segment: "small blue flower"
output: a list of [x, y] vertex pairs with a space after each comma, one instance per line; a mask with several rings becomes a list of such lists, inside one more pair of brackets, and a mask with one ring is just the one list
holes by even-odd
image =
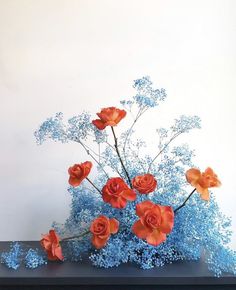
[[25, 257], [25, 266], [28, 268], [34, 269], [42, 265], [47, 264], [47, 259], [45, 255], [40, 255], [38, 249], [29, 249]]
[[15, 270], [18, 269], [21, 263], [23, 256], [24, 252], [22, 246], [17, 242], [10, 244], [10, 251], [8, 252], [3, 252], [1, 255], [1, 263], [5, 264], [7, 267]]

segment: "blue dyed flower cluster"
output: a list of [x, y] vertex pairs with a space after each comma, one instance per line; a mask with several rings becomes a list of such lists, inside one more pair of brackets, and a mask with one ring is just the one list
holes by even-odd
[[[149, 76], [134, 81], [133, 87], [136, 92], [132, 98], [121, 101], [124, 111], [113, 107], [103, 109], [98, 115], [100, 119], [92, 120], [90, 114], [85, 112], [64, 122], [62, 113], [58, 113], [53, 117], [46, 120], [35, 133], [37, 143], [41, 144], [48, 139], [64, 143], [69, 141], [76, 142], [88, 155], [89, 162], [77, 164], [69, 168], [70, 180], [70, 186], [68, 190], [72, 198], [69, 216], [63, 225], [53, 222], [54, 236], [54, 246], [57, 239], [61, 238], [61, 243], [56, 246], [62, 247], [63, 256], [64, 260], [79, 261], [86, 254], [95, 266], [107, 268], [129, 262], [138, 264], [143, 270], [161, 266], [179, 260], [198, 260], [203, 255], [208, 266], [216, 276], [220, 276], [223, 272], [236, 273], [236, 253], [229, 248], [231, 234], [231, 220], [222, 214], [217, 204], [213, 193], [208, 189], [220, 185], [218, 178], [209, 167], [203, 174], [195, 167], [192, 161], [195, 152], [186, 144], [172, 146], [178, 136], [200, 128], [200, 119], [196, 116], [187, 116], [183, 115], [176, 119], [170, 128], [156, 128], [157, 136], [159, 142], [156, 147], [158, 152], [146, 152], [147, 144], [141, 139], [135, 138], [135, 127], [140, 118], [148, 111], [160, 105], [166, 98], [166, 90], [154, 88]], [[45, 256], [37, 250], [31, 249], [24, 251], [20, 245], [17, 243], [12, 245], [10, 251], [1, 254], [1, 262], [14, 269], [18, 268], [22, 260], [27, 267], [33, 268], [46, 263]], [[115, 127], [126, 115], [126, 110], [134, 118], [127, 131], [117, 136], [115, 132]], [[92, 182], [88, 175], [91, 169], [92, 163], [97, 165], [96, 177]], [[47, 243], [51, 241], [52, 236], [46, 234], [44, 238]], [[48, 245], [46, 251], [51, 253]]]

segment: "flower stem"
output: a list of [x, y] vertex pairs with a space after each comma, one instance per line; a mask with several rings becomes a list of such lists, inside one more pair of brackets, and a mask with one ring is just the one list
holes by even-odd
[[151, 161], [148, 168], [148, 172], [150, 171], [151, 167], [151, 166], [154, 162], [161, 154], [169, 145], [173, 140], [181, 134], [181, 132], [176, 134], [171, 138], [170, 139], [167, 144], [165, 144], [161, 150], [159, 152]]
[[129, 175], [125, 167], [119, 151], [118, 146], [118, 140], [115, 133], [114, 129], [111, 125], [111, 129], [114, 137], [115, 144], [115, 148], [120, 161], [122, 167], [125, 173], [129, 183], [131, 189], [133, 188], [132, 185], [132, 183]]
[[78, 239], [83, 237], [89, 234], [91, 232], [88, 230], [83, 233], [79, 235], [75, 236], [73, 236], [61, 239], [61, 241], [65, 241], [73, 239]]
[[102, 196], [102, 193], [100, 189], [87, 177], [86, 180], [99, 192]]
[[174, 210], [174, 214], [175, 213], [180, 209], [185, 206], [186, 203], [190, 198], [196, 190], [196, 187], [189, 195], [183, 203], [183, 204], [178, 207]]
[[88, 146], [84, 144], [79, 140], [77, 142], [84, 148], [86, 152], [100, 167], [107, 177], [109, 180], [109, 175], [107, 173], [104, 169], [100, 162], [92, 155], [90, 151], [93, 151], [89, 148], [88, 147]]
[[126, 155], [126, 147], [127, 143], [129, 140], [131, 136], [130, 136], [132, 132], [132, 130], [135, 125], [140, 117], [146, 112], [148, 108], [142, 107], [144, 108], [140, 108], [130, 128], [128, 129], [126, 137], [124, 143], [123, 150], [123, 154], [125, 161], [126, 165], [127, 164]]

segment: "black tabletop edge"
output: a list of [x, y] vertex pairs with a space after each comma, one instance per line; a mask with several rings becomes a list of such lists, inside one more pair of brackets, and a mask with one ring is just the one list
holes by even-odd
[[[0, 285], [84, 285], [88, 286], [101, 285], [217, 285], [235, 285], [236, 290], [236, 276], [225, 274], [220, 277], [216, 277], [208, 270], [206, 265], [202, 260], [198, 261], [179, 261], [175, 263], [158, 268], [147, 270], [142, 270], [135, 265], [131, 264], [123, 264], [116, 268], [103, 269], [92, 266], [90, 261], [88, 259], [78, 263], [67, 261], [63, 263], [59, 262], [49, 262], [47, 265], [41, 266], [35, 269], [28, 269], [22, 266], [17, 270], [9, 269], [4, 265], [0, 263]], [[0, 242], [0, 253], [8, 247], [10, 242]], [[26, 242], [34, 247], [39, 247], [39, 242]]]
[[230, 279], [230, 277], [226, 279], [217, 279], [205, 277], [199, 279], [186, 277], [174, 278], [157, 278], [159, 279], [151, 278], [147, 278], [145, 279], [137, 277], [133, 279], [128, 279], [126, 276], [122, 279], [116, 280], [111, 277], [107, 277], [91, 279], [83, 278], [78, 279], [77, 277], [73, 278], [69, 278], [59, 277], [53, 279], [51, 278], [35, 278], [26, 277], [22, 278], [14, 278], [16, 279], [2, 278], [0, 280], [0, 285], [84, 285], [88, 286], [97, 285], [190, 285], [235, 285], [236, 288], [236, 282], [234, 278]]

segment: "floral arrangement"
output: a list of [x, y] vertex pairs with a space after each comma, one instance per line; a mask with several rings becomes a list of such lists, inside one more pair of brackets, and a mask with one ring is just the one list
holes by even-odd
[[[45, 263], [49, 260], [69, 260], [79, 262], [86, 254], [94, 266], [107, 268], [130, 262], [135, 263], [145, 270], [179, 260], [198, 260], [203, 255], [210, 270], [218, 277], [223, 272], [236, 273], [236, 253], [227, 246], [231, 237], [230, 220], [221, 213], [214, 197], [214, 193], [209, 190], [220, 186], [221, 182], [210, 166], [203, 173], [191, 162], [195, 152], [187, 145], [171, 146], [177, 137], [192, 130], [200, 128], [200, 119], [196, 116], [180, 116], [169, 129], [160, 128], [156, 130], [159, 137], [157, 152], [143, 153], [147, 144], [142, 139], [135, 139], [134, 128], [142, 116], [149, 110], [159, 106], [166, 98], [165, 89], [154, 89], [149, 76], [134, 81], [135, 94], [131, 99], [121, 101], [122, 109], [114, 107], [104, 108], [97, 115], [97, 119], [85, 112], [64, 122], [62, 112], [46, 120], [35, 133], [38, 144], [42, 144], [45, 140], [50, 139], [64, 143], [70, 141], [78, 143], [88, 154], [88, 160], [79, 160], [68, 169], [68, 190], [72, 197], [70, 215], [63, 226], [54, 222], [50, 231], [41, 238], [41, 249], [28, 248], [20, 243], [13, 243], [10, 250], [1, 254], [1, 261], [11, 268], [17, 269], [23, 260], [27, 267], [34, 268]], [[133, 121], [125, 132], [117, 136], [116, 128], [121, 122], [125, 122], [127, 113], [133, 116]], [[85, 143], [89, 138], [99, 146], [97, 151]], [[91, 178], [92, 169], [96, 178]]]

